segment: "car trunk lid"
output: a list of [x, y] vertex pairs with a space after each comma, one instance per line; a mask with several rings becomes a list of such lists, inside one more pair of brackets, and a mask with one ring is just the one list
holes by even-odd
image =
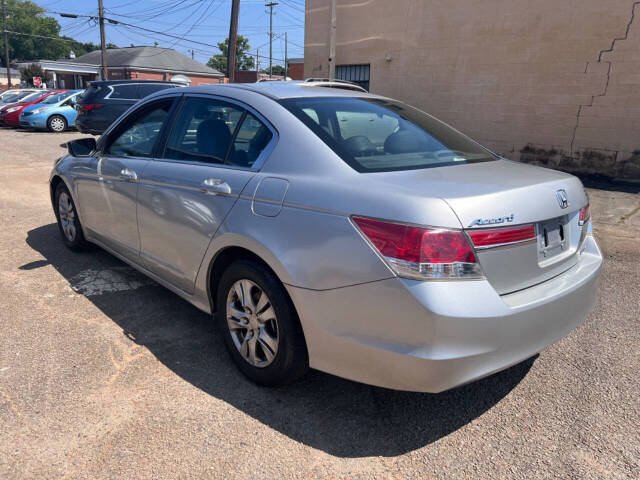
[[418, 194], [440, 197], [449, 205], [460, 221], [462, 228], [468, 232], [525, 225], [533, 225], [531, 238], [515, 242], [507, 242], [476, 248], [477, 257], [488, 280], [500, 294], [510, 293], [543, 282], [571, 268], [577, 261], [576, 254], [584, 227], [579, 225], [579, 212], [588, 202], [583, 186], [577, 178], [564, 173], [504, 160], [381, 174], [381, 180], [413, 190]]

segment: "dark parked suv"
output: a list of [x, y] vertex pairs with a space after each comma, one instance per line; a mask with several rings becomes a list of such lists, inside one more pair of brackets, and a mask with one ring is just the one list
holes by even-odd
[[75, 126], [79, 132], [101, 135], [122, 113], [141, 99], [160, 90], [175, 87], [185, 87], [185, 84], [175, 82], [153, 81], [123, 80], [113, 81], [95, 81], [91, 83], [84, 93], [80, 96], [76, 105], [77, 115]]

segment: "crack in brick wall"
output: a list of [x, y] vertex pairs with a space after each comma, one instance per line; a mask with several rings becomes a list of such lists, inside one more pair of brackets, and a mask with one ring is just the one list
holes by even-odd
[[[613, 39], [609, 48], [601, 50], [598, 55], [598, 59], [596, 63], [608, 63], [605, 84], [602, 92], [591, 96], [590, 104], [581, 104], [578, 109], [576, 116], [576, 123], [574, 127], [570, 145], [570, 155], [574, 155], [574, 145], [577, 132], [580, 125], [580, 119], [583, 108], [593, 106], [595, 99], [597, 98], [606, 96], [610, 81], [612, 66], [612, 62], [610, 61], [603, 62], [602, 58], [605, 53], [613, 52], [616, 43], [619, 41], [627, 40], [630, 30], [635, 18], [635, 10], [638, 5], [640, 5], [640, 0], [633, 3], [631, 11], [631, 16], [627, 24], [624, 36], [622, 37], [617, 37]], [[587, 62], [585, 68], [585, 74], [587, 73], [588, 67], [591, 62]]]

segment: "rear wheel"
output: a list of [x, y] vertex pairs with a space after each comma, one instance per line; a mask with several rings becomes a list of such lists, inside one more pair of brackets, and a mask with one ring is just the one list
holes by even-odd
[[86, 241], [83, 234], [82, 229], [73, 200], [66, 186], [62, 182], [58, 184], [55, 193], [55, 197], [56, 215], [59, 229], [65, 244], [68, 248], [74, 251], [81, 251], [86, 245]]
[[284, 288], [277, 278], [264, 266], [254, 261], [240, 260], [229, 266], [222, 276], [217, 293], [217, 324], [223, 336], [227, 347], [236, 365], [245, 375], [258, 384], [269, 386], [276, 386], [289, 383], [302, 376], [308, 369], [308, 356], [303, 334], [296, 312]]
[[59, 115], [53, 115], [48, 119], [47, 124], [49, 131], [56, 133], [64, 132], [67, 128], [67, 121], [63, 116]]

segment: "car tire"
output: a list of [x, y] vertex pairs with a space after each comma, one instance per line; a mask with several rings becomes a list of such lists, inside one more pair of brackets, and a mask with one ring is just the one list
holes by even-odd
[[60, 182], [57, 186], [55, 192], [55, 203], [54, 208], [60, 233], [67, 248], [76, 252], [83, 250], [86, 246], [87, 242], [84, 237], [82, 228], [75, 205], [69, 191], [64, 183]]
[[60, 133], [64, 132], [67, 128], [67, 121], [63, 116], [59, 115], [52, 115], [47, 121], [47, 127], [50, 132], [56, 133]]
[[225, 344], [235, 364], [246, 376], [257, 384], [274, 387], [290, 383], [304, 375], [309, 368], [308, 354], [301, 325], [294, 307], [283, 285], [270, 270], [258, 262], [249, 260], [239, 260], [230, 265], [224, 272], [220, 280], [216, 297], [217, 301], [216, 323], [223, 336]]

